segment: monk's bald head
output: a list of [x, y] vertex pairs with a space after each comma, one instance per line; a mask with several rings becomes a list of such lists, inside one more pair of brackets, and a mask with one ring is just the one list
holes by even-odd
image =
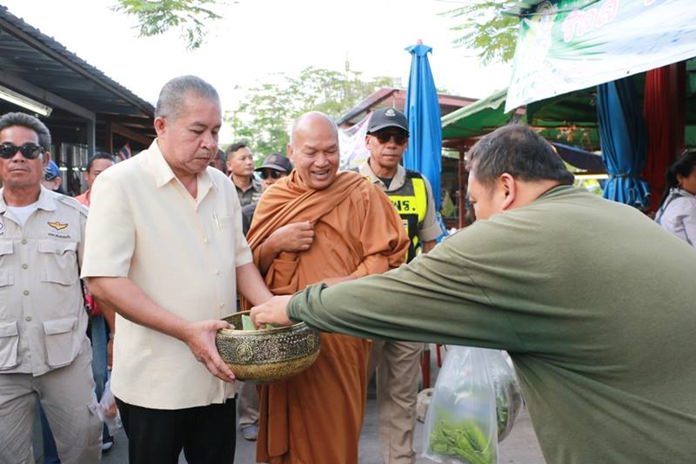
[[319, 112], [310, 112], [302, 115], [295, 122], [292, 129], [291, 138], [288, 148], [288, 155], [295, 166], [296, 172], [308, 187], [318, 190], [326, 188], [332, 184], [335, 179], [338, 168], [340, 156], [338, 141], [338, 130], [336, 124], [326, 114]]
[[338, 128], [332, 119], [324, 113], [317, 111], [312, 111], [303, 114], [294, 122], [291, 133], [290, 144], [295, 140], [298, 134], [300, 135], [309, 131], [314, 131], [320, 126], [329, 126], [335, 135], [336, 140], [338, 140]]

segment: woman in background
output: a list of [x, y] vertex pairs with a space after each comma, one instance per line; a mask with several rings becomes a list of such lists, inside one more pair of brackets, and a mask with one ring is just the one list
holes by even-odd
[[665, 229], [696, 248], [696, 150], [686, 150], [669, 168], [666, 173], [666, 187], [655, 220]]

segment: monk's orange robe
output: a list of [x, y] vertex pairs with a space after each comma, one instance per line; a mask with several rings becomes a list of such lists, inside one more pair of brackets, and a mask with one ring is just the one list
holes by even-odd
[[[297, 253], [280, 252], [265, 275], [266, 284], [274, 294], [290, 294], [330, 277], [359, 276], [384, 272], [403, 263], [408, 244], [408, 239], [401, 221], [386, 195], [355, 172], [340, 172], [331, 186], [323, 190], [314, 190], [306, 187], [295, 171], [266, 191], [256, 209], [247, 238], [258, 264], [260, 246], [272, 232], [286, 224], [310, 220], [314, 225], [315, 238], [310, 250]], [[367, 367], [370, 350], [370, 341], [344, 335], [321, 333], [321, 354], [312, 366], [298, 375], [260, 387], [259, 432], [257, 442], [257, 461], [275, 464], [355, 464], [358, 460], [358, 444], [366, 401]]]

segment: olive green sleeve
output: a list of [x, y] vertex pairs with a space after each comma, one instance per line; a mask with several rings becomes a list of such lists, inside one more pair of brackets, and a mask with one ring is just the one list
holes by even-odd
[[319, 285], [309, 287], [292, 298], [289, 305], [289, 316], [295, 320], [302, 320], [323, 331], [338, 332], [366, 338], [378, 338], [456, 344], [468, 344], [485, 347], [513, 349], [522, 347], [505, 314], [496, 310], [486, 294], [472, 276], [465, 258], [457, 249], [467, 234], [460, 237], [451, 237], [426, 255], [421, 255], [409, 264], [381, 275], [370, 276], [330, 287]]

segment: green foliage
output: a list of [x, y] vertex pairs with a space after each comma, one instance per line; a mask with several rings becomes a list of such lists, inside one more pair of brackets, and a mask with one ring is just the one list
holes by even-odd
[[504, 11], [509, 10], [514, 6], [519, 4], [519, 0], [475, 0], [442, 14], [462, 22], [450, 29], [462, 34], [454, 40], [454, 45], [472, 48], [477, 50], [481, 59], [484, 64], [497, 61], [508, 62], [513, 58], [519, 27], [519, 19], [514, 16], [501, 14]]
[[453, 457], [470, 464], [495, 464], [496, 460], [495, 443], [491, 443], [489, 439], [476, 422], [472, 420], [455, 421], [447, 411], [441, 410], [436, 414], [437, 419], [430, 434], [430, 448], [439, 455]]
[[226, 114], [226, 122], [231, 125], [235, 140], [248, 140], [253, 152], [264, 156], [274, 152], [284, 153], [289, 139], [290, 126], [297, 117], [308, 111], [321, 111], [332, 117], [337, 118], [379, 88], [392, 86], [391, 78], [382, 77], [365, 81], [361, 79], [360, 73], [349, 70], [343, 73], [331, 70], [308, 67], [301, 71], [298, 76], [277, 75], [275, 84], [265, 83], [244, 90], [245, 97], [234, 110]]
[[[453, 41], [456, 46], [468, 47], [478, 50], [483, 63], [498, 61], [507, 62], [513, 58], [519, 23], [518, 18], [501, 13], [519, 4], [519, 0], [470, 0], [463, 6], [441, 13], [462, 22], [450, 29], [462, 34]], [[171, 29], [178, 28], [189, 49], [195, 49], [201, 46], [206, 37], [206, 21], [218, 20], [222, 17], [212, 9], [224, 5], [225, 0], [116, 0], [117, 4], [112, 9], [137, 18], [140, 36], [152, 36], [161, 34]]]
[[189, 49], [199, 48], [205, 39], [206, 27], [205, 22], [222, 18], [210, 8], [223, 3], [219, 0], [117, 0], [117, 5], [111, 8], [115, 11], [137, 17], [139, 28], [139, 35], [147, 37], [161, 34], [173, 28], [178, 28]]

